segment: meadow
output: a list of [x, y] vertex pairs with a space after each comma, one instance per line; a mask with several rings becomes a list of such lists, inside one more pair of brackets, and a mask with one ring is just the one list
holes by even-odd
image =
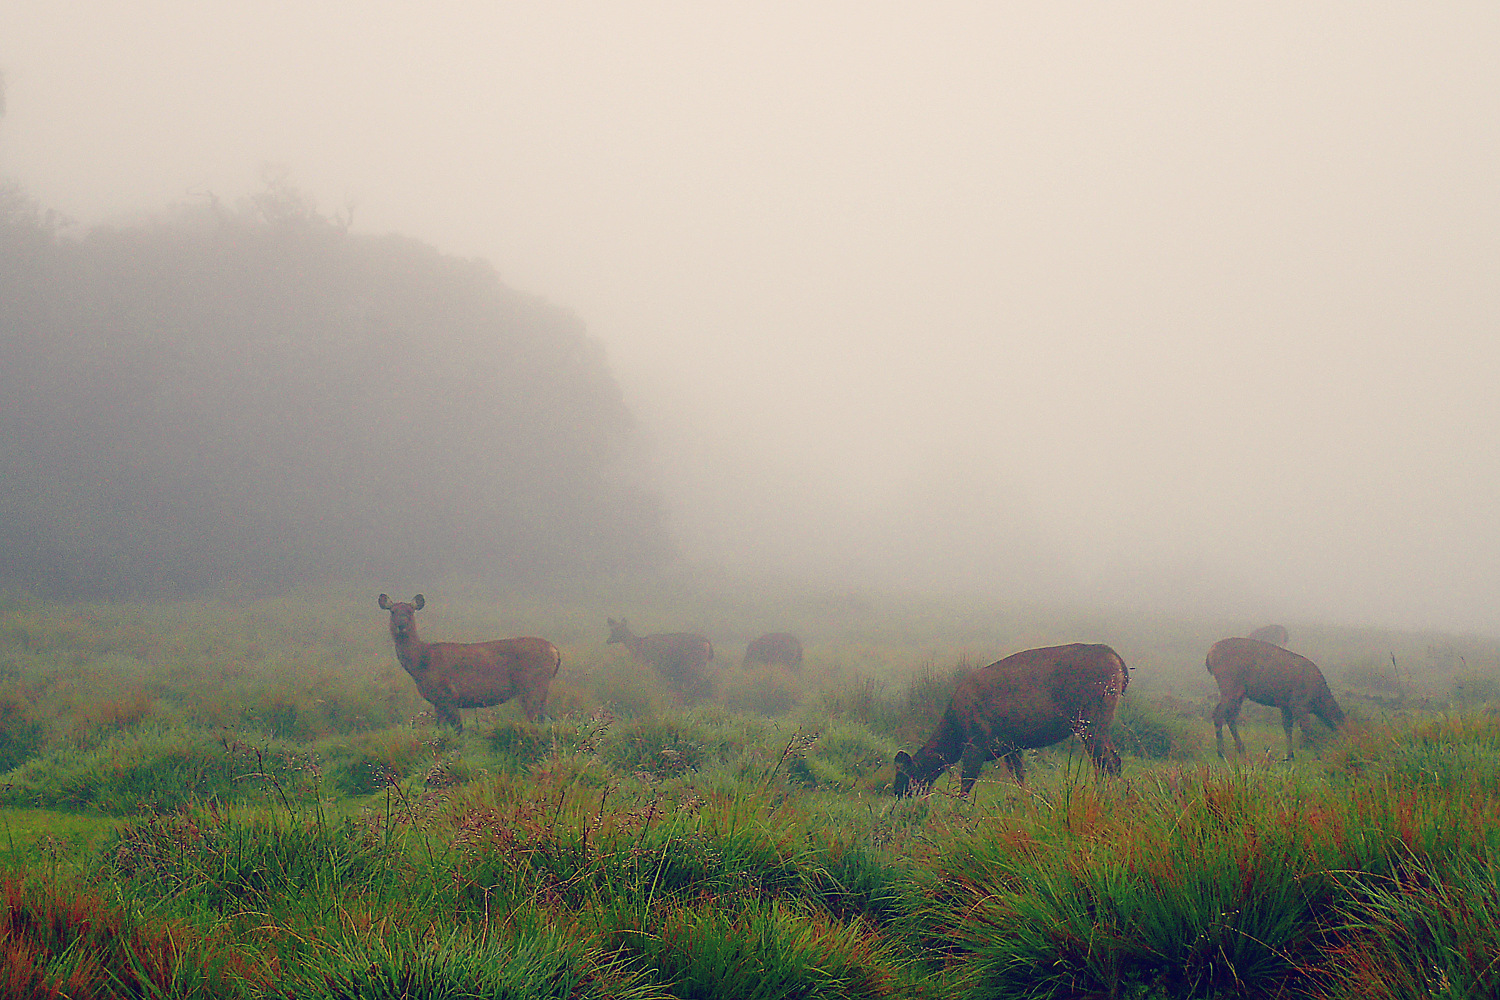
[[[1286, 763], [1278, 714], [1246, 705], [1246, 759], [1222, 763], [1213, 752], [1213, 687], [1202, 658], [1212, 641], [1261, 624], [759, 583], [754, 589], [686, 571], [677, 577], [504, 595], [464, 581], [428, 585], [420, 625], [427, 640], [544, 634], [563, 651], [546, 724], [527, 724], [514, 703], [465, 713], [465, 734], [439, 727], [396, 662], [374, 588], [362, 586], [143, 604], [66, 604], [0, 595], [0, 995], [48, 997], [964, 998], [973, 997], [1463, 997], [1500, 994], [1500, 648], [1490, 639], [1291, 623], [1291, 647], [1319, 662], [1351, 721], [1340, 735], [1320, 733]], [[946, 775], [925, 798], [892, 799], [893, 755], [928, 736], [958, 676], [1016, 649], [1075, 640], [1109, 642], [1132, 667], [1131, 685], [1113, 733], [1126, 762], [1120, 779], [1096, 777], [1074, 740], [1030, 755], [1024, 789], [994, 762], [968, 799]], [[605, 638], [605, 616], [626, 615], [640, 631], [694, 629], [715, 640], [715, 698], [689, 706]], [[808, 649], [804, 670], [740, 667], [745, 640], [770, 629], [799, 633]]]

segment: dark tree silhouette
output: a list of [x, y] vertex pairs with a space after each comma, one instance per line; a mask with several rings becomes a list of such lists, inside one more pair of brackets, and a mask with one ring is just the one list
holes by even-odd
[[634, 471], [632, 421], [601, 349], [574, 314], [507, 287], [487, 263], [448, 257], [410, 238], [355, 236], [320, 215], [281, 179], [234, 211], [214, 201], [149, 222], [63, 237], [61, 223], [13, 188], [0, 189], [0, 417], [0, 578], [75, 593], [192, 588], [223, 579], [399, 570], [410, 575], [457, 571], [529, 579], [650, 565], [670, 552], [658, 503]]

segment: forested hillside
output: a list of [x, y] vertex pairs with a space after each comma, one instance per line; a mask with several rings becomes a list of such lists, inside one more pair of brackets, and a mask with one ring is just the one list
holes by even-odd
[[633, 470], [631, 419], [600, 347], [575, 315], [505, 286], [488, 263], [450, 258], [410, 238], [355, 235], [318, 213], [285, 184], [272, 181], [264, 193], [232, 208], [213, 201], [142, 222], [74, 234], [13, 187], [0, 193], [0, 585], [73, 595], [177, 591], [233, 579], [272, 580], [354, 571], [416, 578], [441, 571], [530, 578], [650, 565], [669, 551], [657, 502]]

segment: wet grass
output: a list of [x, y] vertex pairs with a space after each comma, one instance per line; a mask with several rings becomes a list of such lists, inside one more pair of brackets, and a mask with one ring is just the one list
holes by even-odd
[[[1023, 789], [993, 763], [966, 800], [945, 776], [925, 799], [890, 799], [893, 751], [924, 738], [959, 673], [989, 660], [964, 650], [940, 653], [888, 622], [845, 644], [810, 643], [807, 673], [758, 679], [736, 668], [726, 701], [676, 707], [666, 685], [588, 637], [594, 615], [573, 610], [559, 619], [564, 661], [548, 724], [525, 723], [512, 705], [466, 713], [466, 735], [433, 729], [391, 654], [372, 598], [367, 630], [329, 604], [279, 597], [241, 607], [56, 608], [13, 602], [0, 608], [0, 693], [19, 757], [0, 789], [0, 865], [5, 875], [0, 995], [227, 997], [976, 997], [1463, 996], [1495, 993], [1500, 872], [1500, 722], [1482, 710], [1351, 711], [1361, 724], [1282, 763], [1279, 720], [1247, 713], [1245, 762], [1218, 762], [1203, 698], [1134, 683], [1115, 732], [1127, 762], [1122, 779], [1098, 779], [1072, 742], [1032, 755]], [[431, 630], [464, 639], [506, 629], [472, 604]]]

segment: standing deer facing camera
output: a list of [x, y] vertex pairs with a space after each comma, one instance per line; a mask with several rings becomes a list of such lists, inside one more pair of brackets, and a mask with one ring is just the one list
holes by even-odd
[[438, 722], [451, 724], [460, 734], [464, 728], [458, 709], [494, 706], [518, 696], [526, 718], [533, 723], [543, 718], [549, 684], [560, 668], [560, 652], [549, 640], [532, 637], [502, 639], [470, 644], [446, 642], [430, 643], [421, 640], [416, 629], [414, 613], [425, 608], [425, 598], [418, 593], [411, 603], [392, 602], [386, 594], [379, 594], [379, 607], [390, 612], [390, 631], [399, 663], [413, 678], [422, 697], [434, 706]]

